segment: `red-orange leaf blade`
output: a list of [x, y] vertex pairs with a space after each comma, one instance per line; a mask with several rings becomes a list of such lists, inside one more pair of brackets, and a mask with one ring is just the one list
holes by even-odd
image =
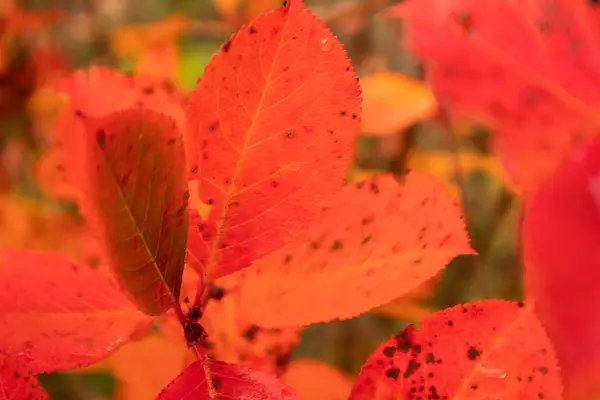
[[525, 0], [517, 3], [507, 0], [411, 0], [397, 6], [396, 13], [405, 19], [407, 30], [406, 42], [409, 47], [426, 65], [429, 80], [442, 105], [473, 116], [493, 126], [498, 134], [498, 150], [504, 163], [520, 188], [528, 192], [533, 191], [544, 178], [549, 176], [573, 143], [588, 139], [595, 135], [600, 125], [600, 97], [595, 89], [599, 81], [600, 49], [598, 45], [600, 29], [594, 16], [594, 5], [583, 0]]
[[390, 175], [379, 176], [363, 182], [346, 186], [335, 198], [332, 206], [323, 211], [318, 220], [304, 233], [283, 248], [255, 262], [242, 286], [241, 304], [247, 317], [257, 324], [267, 326], [296, 326], [342, 318], [350, 318], [394, 299], [409, 291], [441, 271], [458, 254], [473, 254], [458, 204], [440, 183], [425, 174], [411, 172], [405, 177], [403, 187]]
[[89, 214], [98, 225], [112, 259], [112, 264], [121, 284], [131, 295], [140, 309], [150, 315], [158, 315], [175, 305], [179, 295], [184, 264], [187, 233], [187, 205], [189, 196], [185, 172], [185, 159], [182, 138], [173, 120], [162, 114], [142, 108], [121, 111], [89, 123], [87, 134], [88, 148]]
[[77, 264], [62, 256], [54, 253], [16, 250], [5, 248], [0, 251], [0, 341], [0, 351], [10, 356], [22, 356], [29, 359], [28, 368], [34, 373], [50, 372], [88, 365], [106, 356], [127, 341], [136, 328], [150, 321], [123, 294], [114, 280], [101, 271]]
[[[300, 0], [294, 0], [274, 11], [259, 17], [232, 37], [210, 63], [191, 97], [188, 109], [188, 138], [192, 160], [192, 172], [199, 181], [199, 195], [203, 202], [213, 206], [200, 234], [206, 245], [196, 245], [190, 249], [202, 263], [211, 277], [216, 278], [248, 266], [251, 261], [281, 246], [284, 238], [289, 232], [305, 226], [320, 208], [322, 203], [342, 185], [352, 152], [353, 142], [358, 131], [360, 108], [360, 92], [353, 69], [342, 46], [329, 30], [308, 11]], [[191, 229], [192, 235], [201, 229]]]
[[458, 306], [439, 312], [425, 319], [418, 330], [411, 325], [384, 343], [371, 355], [359, 374], [349, 400], [384, 400], [418, 398], [465, 400], [495, 399], [526, 400], [537, 399], [560, 400], [562, 391], [559, 372], [551, 344], [540, 323], [535, 317], [531, 308], [502, 300], [486, 300]]
[[0, 353], [0, 400], [47, 400], [48, 396], [39, 384], [35, 376], [27, 369], [27, 363], [23, 357], [15, 358]]
[[574, 400], [591, 398], [600, 394], [600, 320], [594, 316], [600, 314], [600, 210], [600, 139], [596, 139], [589, 147], [575, 152], [556, 170], [551, 179], [541, 185], [540, 189], [527, 205], [524, 214], [522, 233], [525, 273], [525, 287], [527, 295], [536, 300], [536, 311], [555, 345], [565, 384], [565, 399]]
[[[200, 359], [192, 364], [180, 375], [171, 382], [158, 396], [156, 400], [200, 400], [233, 399], [274, 400], [298, 400], [297, 396], [292, 389], [273, 375], [259, 371], [252, 370], [242, 366], [206, 359]], [[207, 378], [207, 371], [210, 376]]]

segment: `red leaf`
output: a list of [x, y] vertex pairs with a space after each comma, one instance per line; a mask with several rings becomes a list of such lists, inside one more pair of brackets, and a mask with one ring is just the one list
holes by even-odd
[[380, 176], [364, 182], [348, 185], [335, 197], [334, 206], [327, 208], [305, 234], [299, 236], [282, 249], [255, 262], [242, 286], [242, 305], [244, 313], [251, 321], [263, 326], [293, 326], [353, 317], [394, 299], [408, 292], [435, 275], [458, 254], [473, 254], [458, 205], [440, 183], [425, 174], [410, 172], [401, 187], [391, 175]]
[[286, 235], [307, 225], [326, 199], [341, 187], [351, 158], [354, 140], [358, 131], [360, 108], [360, 91], [351, 63], [337, 38], [298, 0], [294, 0], [274, 11], [259, 17], [231, 38], [209, 64], [191, 97], [188, 109], [188, 140], [195, 179], [199, 179], [199, 195], [204, 203], [212, 205], [201, 235], [207, 246], [196, 245], [190, 248], [205, 267], [207, 275], [215, 279], [247, 266], [251, 261], [281, 246]]
[[[292, 389], [273, 375], [241, 366], [208, 359], [200, 359], [192, 364], [180, 375], [171, 382], [158, 396], [156, 400], [180, 400], [237, 399], [268, 400], [294, 400], [298, 398]], [[211, 377], [207, 379], [207, 372]], [[207, 380], [211, 381], [210, 387]]]
[[88, 365], [105, 357], [127, 341], [132, 333], [142, 324], [146, 324], [151, 320], [139, 312], [120, 290], [115, 282], [107, 275], [99, 271], [72, 263], [69, 259], [54, 253], [15, 250], [4, 248], [0, 250], [0, 335], [0, 351], [14, 357], [21, 356], [29, 360], [28, 368], [35, 373], [50, 372]]
[[14, 358], [0, 353], [0, 400], [47, 400], [48, 396], [38, 383], [37, 379], [30, 371], [27, 367], [26, 361], [21, 358]]
[[535, 189], [540, 182], [551, 173], [572, 145], [593, 136], [598, 130], [600, 119], [597, 109], [600, 104], [600, 96], [595, 83], [599, 82], [600, 55], [598, 18], [593, 16], [594, 7], [583, 0], [525, 0], [516, 5], [510, 0], [411, 0], [397, 7], [391, 14], [404, 17], [407, 29], [407, 45], [426, 65], [431, 83], [442, 104], [476, 117], [498, 129], [498, 151], [519, 187], [527, 191]]
[[359, 374], [349, 400], [381, 400], [405, 398], [467, 399], [479, 400], [488, 399], [524, 400], [539, 399], [549, 400], [562, 398], [559, 372], [551, 345], [540, 323], [532, 313], [532, 308], [501, 300], [485, 300], [479, 302], [456, 306], [437, 313], [422, 321], [419, 331], [411, 325], [381, 345], [370, 357]]
[[89, 142], [86, 155], [91, 209], [84, 208], [100, 228], [113, 262], [115, 272], [124, 288], [131, 294], [140, 309], [150, 315], [159, 315], [176, 304], [179, 297], [185, 257], [187, 230], [187, 208], [189, 196], [185, 174], [185, 157], [182, 139], [173, 120], [165, 115], [145, 109], [130, 109], [111, 114], [96, 121], [90, 122], [86, 138]]
[[543, 184], [526, 208], [522, 226], [526, 289], [528, 296], [535, 298], [537, 312], [556, 348], [566, 386], [566, 399], [587, 399], [591, 392], [600, 394], [600, 345], [598, 341], [600, 334], [600, 321], [595, 316], [600, 313], [600, 246], [600, 139], [596, 139], [587, 149], [575, 152], [553, 175], [551, 179]]
[[[66, 95], [68, 106], [62, 109], [54, 122], [54, 145], [40, 161], [38, 176], [43, 189], [54, 196], [75, 199], [79, 197], [78, 191], [85, 180], [85, 170], [81, 168], [84, 146], [84, 127], [77, 115], [85, 115], [91, 117], [99, 117], [123, 109], [139, 105], [167, 114], [175, 120], [179, 128], [183, 129], [184, 121], [183, 97], [172, 88], [169, 84], [140, 76], [133, 78], [127, 77], [116, 71], [101, 67], [92, 67], [87, 71], [77, 71], [57, 85], [56, 89]], [[52, 179], [56, 174], [58, 179]]]

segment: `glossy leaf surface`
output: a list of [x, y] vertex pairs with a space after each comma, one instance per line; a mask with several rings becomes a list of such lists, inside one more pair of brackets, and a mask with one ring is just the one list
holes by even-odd
[[283, 248], [255, 262], [241, 288], [243, 313], [252, 321], [263, 326], [293, 326], [353, 317], [401, 296], [432, 277], [458, 254], [473, 254], [459, 208], [452, 197], [438, 181], [422, 173], [411, 172], [405, 178], [402, 186], [389, 174], [346, 186], [336, 197], [332, 206], [325, 209], [317, 220], [308, 230]]
[[536, 300], [536, 310], [556, 348], [566, 387], [565, 399], [587, 399], [591, 394], [600, 395], [600, 344], [597, 339], [600, 334], [600, 321], [590, 316], [600, 314], [600, 246], [600, 140], [596, 139], [590, 147], [575, 151], [541, 188], [534, 198], [527, 204], [522, 225], [522, 240], [525, 263], [525, 286], [527, 295]]
[[359, 374], [349, 400], [389, 400], [403, 398], [417, 398], [475, 400], [492, 398], [518, 400], [543, 399], [549, 400], [560, 399], [562, 390], [559, 372], [551, 344], [540, 323], [534, 315], [531, 308], [502, 300], [487, 300], [452, 307], [423, 320], [419, 331], [411, 325], [384, 343], [371, 355]]
[[600, 96], [595, 88], [600, 80], [600, 48], [598, 44], [600, 29], [594, 3], [581, 0], [526, 0], [517, 2], [506, 0], [492, 0], [484, 2], [473, 0], [411, 0], [397, 6], [390, 14], [403, 17], [407, 28], [406, 44], [425, 63], [429, 79], [441, 105], [476, 117], [497, 129], [497, 151], [518, 187], [528, 193], [534, 190], [545, 177], [549, 176], [574, 143], [580, 143], [596, 134], [600, 125]]
[[297, 396], [292, 389], [273, 375], [258, 371], [251, 370], [243, 366], [206, 359], [200, 359], [192, 364], [180, 375], [171, 382], [158, 396], [156, 400], [203, 400], [230, 399], [275, 400], [298, 400]]
[[131, 295], [140, 309], [150, 315], [158, 315], [175, 305], [179, 297], [184, 264], [187, 234], [187, 207], [189, 195], [185, 173], [185, 155], [181, 136], [173, 120], [165, 115], [145, 109], [130, 109], [109, 115], [99, 120], [89, 122], [87, 136], [87, 170], [89, 183], [88, 192], [90, 202], [88, 215], [97, 223], [111, 258], [114, 269], [122, 285]]
[[64, 257], [54, 253], [16, 250], [4, 248], [0, 251], [0, 335], [0, 350], [10, 356], [20, 355], [29, 358], [28, 368], [35, 373], [50, 372], [88, 365], [105, 357], [126, 342], [135, 330], [150, 321], [123, 294], [114, 280], [104, 273], [86, 266], [76, 264]]
[[188, 110], [188, 134], [193, 178], [199, 180], [198, 193], [203, 203], [212, 207], [204, 222], [191, 231], [201, 243], [190, 240], [190, 249], [205, 268], [210, 278], [217, 278], [246, 267], [254, 260], [281, 246], [284, 238], [291, 232], [306, 226], [328, 198], [341, 187], [351, 158], [354, 140], [358, 130], [360, 115], [360, 92], [355, 74], [343, 48], [329, 30], [308, 11], [300, 0], [294, 0], [242, 27], [222, 48], [207, 67], [190, 99]]

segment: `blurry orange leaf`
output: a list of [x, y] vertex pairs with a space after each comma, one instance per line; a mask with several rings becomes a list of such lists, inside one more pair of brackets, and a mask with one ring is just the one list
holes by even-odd
[[566, 388], [565, 399], [571, 400], [588, 399], [592, 395], [600, 396], [600, 319], [592, 317], [600, 313], [600, 230], [600, 139], [595, 139], [589, 147], [575, 151], [553, 174], [551, 178], [542, 184], [536, 194], [526, 206], [523, 218], [522, 235], [525, 271], [525, 289], [528, 297], [535, 299], [537, 312], [556, 348]]
[[258, 16], [263, 13], [265, 13], [274, 9], [282, 3], [278, 0], [242, 0], [244, 4], [243, 9], [245, 18], [244, 22], [248, 22], [251, 21]]
[[427, 150], [422, 150], [418, 149], [410, 152], [406, 162], [409, 167], [421, 171], [426, 172], [434, 176], [444, 183], [445, 187], [453, 194], [456, 199], [460, 198], [460, 190], [458, 186], [457, 173], [467, 175], [476, 171], [484, 172], [500, 180], [510, 186], [505, 170], [499, 160], [495, 157], [467, 151], [460, 151], [456, 154], [449, 151]]
[[283, 378], [298, 393], [298, 397], [302, 400], [346, 400], [352, 388], [352, 380], [341, 372], [332, 366], [319, 361], [308, 359], [297, 359], [291, 363]]
[[135, 73], [139, 75], [152, 77], [153, 78], [171, 81], [176, 81], [179, 72], [180, 48], [174, 43], [166, 43], [164, 44], [151, 46], [141, 53], [140, 57], [137, 61], [135, 68]]
[[323, 210], [319, 219], [304, 233], [283, 248], [255, 262], [242, 285], [242, 303], [244, 314], [252, 321], [263, 326], [295, 326], [356, 316], [408, 292], [440, 271], [458, 254], [473, 254], [458, 205], [436, 180], [424, 174], [413, 172], [406, 175], [402, 187], [388, 174], [367, 181], [348, 185], [337, 196], [332, 206]]
[[175, 14], [164, 19], [152, 23], [120, 27], [114, 30], [111, 35], [111, 47], [114, 53], [122, 57], [138, 57], [149, 48], [157, 45], [162, 45], [166, 43], [173, 43], [177, 38], [181, 34], [188, 28], [190, 21], [184, 14]]
[[300, 0], [286, 3], [270, 13], [261, 16], [232, 36], [207, 67], [190, 99], [188, 110], [187, 142], [190, 156], [192, 179], [199, 180], [198, 190], [201, 202], [212, 206], [205, 221], [191, 224], [189, 249], [204, 267], [206, 275], [214, 279], [246, 267], [254, 260], [283, 245], [284, 237], [291, 231], [305, 227], [322, 206], [342, 185], [351, 157], [360, 118], [360, 91], [350, 60], [336, 37], [308, 11]]
[[[299, 341], [300, 328], [271, 329], [260, 327], [249, 322], [241, 312], [240, 297], [240, 287], [242, 274], [238, 273], [216, 280], [209, 289], [210, 293], [201, 321], [202, 325], [208, 334], [208, 338], [202, 343], [208, 356], [212, 358], [235, 364], [240, 364], [279, 375], [287, 368], [293, 346]], [[185, 293], [183, 308], [192, 299], [198, 286], [196, 273], [189, 268], [184, 275], [184, 283], [182, 287], [182, 297]], [[161, 331], [173, 337], [181, 337], [181, 326], [176, 322], [176, 317], [172, 315], [170, 321], [171, 327], [161, 324]]]
[[264, 400], [299, 400], [293, 390], [273, 375], [258, 370], [254, 370], [238, 365], [225, 363], [221, 361], [206, 359], [200, 359], [192, 364], [180, 375], [173, 380], [159, 395], [156, 400], [208, 399], [241, 399]]
[[600, 125], [600, 96], [597, 90], [600, 53], [598, 45], [597, 8], [594, 2], [566, 0], [533, 0], [516, 7], [512, 1], [492, 0], [484, 2], [477, 0], [410, 0], [398, 5], [389, 15], [403, 17], [406, 30], [405, 37], [408, 48], [425, 64], [429, 80], [439, 102], [453, 110], [468, 114], [493, 127], [497, 133], [497, 151], [518, 187], [528, 194], [535, 190], [538, 184], [549, 176], [574, 143], [581, 143], [596, 134]]
[[90, 235], [89, 229], [81, 219], [73, 215], [57, 209], [50, 204], [14, 195], [0, 195], [0, 242], [3, 246], [33, 250], [46, 250], [53, 251], [67, 255], [74, 260], [86, 264], [91, 262], [100, 255], [101, 250], [97, 242]]
[[249, 367], [278, 374], [282, 373], [288, 365], [290, 359], [292, 348], [299, 340], [300, 328], [271, 329], [257, 326], [248, 321], [241, 311], [240, 278], [237, 273], [217, 280], [214, 284], [225, 291], [222, 299], [209, 302], [202, 320], [202, 323], [210, 338], [206, 341], [207, 347], [207, 354], [212, 357], [227, 362], [245, 365]]
[[56, 119], [53, 131], [55, 136], [53, 146], [41, 159], [37, 167], [38, 179], [43, 190], [50, 195], [71, 200], [80, 197], [80, 189], [86, 181], [84, 171], [79, 165], [84, 149], [84, 126], [75, 114], [83, 114], [89, 117], [99, 117], [112, 112], [138, 105], [166, 114], [175, 120], [180, 130], [184, 128], [184, 97], [170, 85], [147, 77], [127, 77], [115, 71], [100, 67], [91, 67], [88, 71], [79, 70], [57, 84], [57, 91], [65, 94], [67, 106], [62, 109]]
[[156, 334], [151, 334], [138, 341], [132, 341], [121, 348], [106, 361], [118, 382], [117, 398], [124, 400], [142, 400], [155, 399], [160, 392], [172, 379], [183, 371], [186, 365], [186, 361], [189, 351], [183, 341], [177, 342]]
[[412, 325], [380, 345], [363, 366], [348, 400], [387, 400], [416, 397], [443, 399], [535, 399], [560, 400], [562, 389], [559, 370], [551, 343], [542, 326], [533, 313], [532, 307], [501, 300], [485, 300], [478, 302], [456, 306], [437, 313], [422, 321], [418, 330]]
[[89, 195], [82, 204], [82, 211], [99, 229], [99, 236], [103, 239], [120, 283], [130, 294], [140, 309], [150, 315], [159, 315], [175, 305], [179, 296], [183, 271], [188, 227], [187, 208], [189, 195], [185, 172], [185, 159], [182, 137], [173, 119], [157, 112], [141, 108], [120, 111], [97, 120], [90, 120], [85, 137], [87, 141], [84, 154], [86, 162], [81, 164], [87, 181], [82, 191]]
[[394, 134], [421, 120], [431, 117], [437, 112], [437, 105], [433, 94], [421, 83], [403, 75], [389, 72], [391, 73], [375, 73], [360, 80], [363, 99], [363, 111], [361, 125], [362, 133], [368, 135], [377, 135]]
[[127, 341], [140, 324], [146, 324], [149, 318], [141, 313], [122, 293], [115, 282], [105, 273], [83, 265], [76, 264], [69, 259], [54, 253], [25, 251], [3, 248], [0, 253], [0, 351], [11, 356], [25, 355], [29, 360], [28, 366], [32, 372], [39, 373], [69, 369], [88, 365], [105, 357]]

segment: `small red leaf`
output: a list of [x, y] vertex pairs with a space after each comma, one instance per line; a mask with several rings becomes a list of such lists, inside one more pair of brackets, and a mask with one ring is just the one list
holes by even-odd
[[600, 30], [592, 3], [581, 0], [524, 0], [517, 5], [511, 0], [411, 0], [397, 6], [393, 13], [405, 19], [407, 45], [425, 64], [430, 82], [441, 105], [477, 118], [491, 125], [498, 133], [497, 143], [500, 156], [519, 187], [527, 192], [535, 189], [539, 183], [551, 174], [573, 143], [578, 143], [594, 136], [600, 125], [600, 95], [596, 88], [599, 81], [600, 51], [598, 45]]
[[18, 358], [5, 355], [0, 353], [0, 400], [47, 400], [48, 396], [38, 383], [37, 379], [30, 371], [27, 367], [27, 364], [23, 357]]
[[199, 196], [205, 204], [211, 205], [210, 213], [204, 224], [210, 234], [203, 232], [200, 239], [208, 242], [206, 246], [196, 245], [190, 248], [211, 278], [217, 278], [246, 267], [254, 260], [281, 246], [284, 238], [289, 232], [306, 226], [328, 198], [341, 187], [351, 158], [354, 140], [358, 131], [360, 115], [360, 90], [351, 63], [337, 38], [298, 0], [294, 0], [270, 13], [261, 16], [239, 30], [222, 48], [207, 67], [190, 99], [188, 110], [188, 131], [193, 177], [199, 180]]
[[559, 372], [551, 344], [540, 323], [533, 314], [531, 307], [502, 300], [485, 300], [479, 302], [456, 306], [437, 313], [423, 320], [419, 331], [411, 325], [384, 343], [371, 355], [359, 374], [349, 400], [388, 400], [404, 398], [459, 399], [503, 399], [520, 400], [543, 399], [547, 400], [560, 399], [562, 390]]
[[525, 210], [522, 228], [525, 271], [525, 284], [527, 295], [536, 300], [536, 311], [555, 345], [566, 388], [565, 399], [586, 399], [600, 394], [600, 320], [596, 317], [600, 312], [600, 192], [600, 137], [587, 148], [575, 152], [556, 170], [551, 179], [544, 183], [528, 204]]
[[150, 321], [125, 296], [113, 280], [103, 272], [75, 264], [63, 256], [53, 253], [15, 250], [4, 248], [0, 250], [0, 336], [0, 350], [10, 356], [22, 356], [29, 360], [28, 368], [35, 373], [49, 372], [74, 368], [91, 364], [105, 357], [127, 341], [136, 328]]
[[187, 234], [187, 208], [189, 195], [185, 173], [185, 156], [182, 139], [173, 120], [162, 114], [142, 108], [120, 111], [89, 123], [87, 135], [87, 191], [91, 204], [83, 203], [82, 208], [98, 225], [112, 259], [114, 269], [122, 285], [131, 295], [140, 309], [150, 315], [158, 315], [177, 304], [179, 295], [184, 264]]
[[405, 177], [403, 187], [389, 174], [345, 187], [335, 198], [332, 206], [323, 211], [317, 221], [304, 233], [283, 248], [257, 261], [247, 273], [243, 284], [241, 304], [245, 315], [253, 322], [263, 326], [296, 326], [342, 318], [350, 318], [397, 298], [435, 275], [458, 254], [473, 254], [458, 205], [440, 183], [425, 174], [412, 172]]
[[[192, 364], [180, 375], [171, 382], [158, 396], [156, 400], [201, 400], [230, 399], [275, 400], [294, 400], [298, 399], [294, 391], [287, 385], [273, 375], [241, 366], [208, 359], [200, 359]], [[211, 382], [209, 386], [208, 379]]]

